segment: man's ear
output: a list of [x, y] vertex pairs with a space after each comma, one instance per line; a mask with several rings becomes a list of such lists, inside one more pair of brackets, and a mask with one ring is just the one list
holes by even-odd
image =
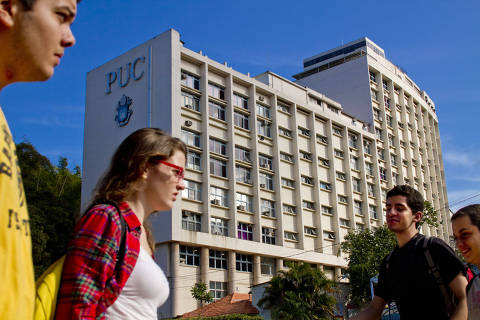
[[414, 217], [414, 222], [417, 222], [421, 221], [423, 214], [423, 212], [419, 211], [415, 213], [413, 219]]
[[0, 29], [3, 29], [12, 27], [14, 22], [14, 15], [18, 10], [18, 5], [19, 5], [18, 1], [14, 0], [0, 0]]

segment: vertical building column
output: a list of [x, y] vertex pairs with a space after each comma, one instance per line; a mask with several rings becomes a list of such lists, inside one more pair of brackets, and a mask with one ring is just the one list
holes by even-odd
[[209, 251], [208, 247], [201, 247], [200, 260], [200, 273], [201, 271], [200, 277], [201, 281], [205, 283], [207, 286], [207, 290], [209, 286], [209, 276], [208, 278], [209, 270]]
[[228, 294], [234, 293], [235, 291], [236, 285], [235, 280], [236, 282], [236, 256], [234, 251], [229, 251], [228, 254]]
[[339, 282], [341, 278], [342, 274], [341, 272], [341, 268], [339, 267], [335, 267], [334, 272], [334, 282]]
[[174, 317], [178, 315], [181, 309], [181, 302], [179, 290], [178, 271], [180, 261], [179, 260], [179, 243], [171, 243], [171, 273], [172, 277], [170, 285], [171, 291], [172, 310], [172, 314]]
[[261, 273], [261, 267], [260, 263], [261, 263], [260, 255], [254, 255], [253, 258], [253, 284], [255, 285], [260, 283]]
[[283, 263], [283, 259], [281, 258], [277, 258], [276, 261], [276, 272], [283, 270], [284, 270]]

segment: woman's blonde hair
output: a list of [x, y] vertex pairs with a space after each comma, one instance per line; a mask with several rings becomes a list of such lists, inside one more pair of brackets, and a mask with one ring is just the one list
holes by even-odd
[[[131, 134], [119, 145], [112, 158], [109, 168], [104, 175], [99, 181], [95, 190], [92, 203], [99, 203], [103, 200], [112, 201], [118, 203], [123, 201], [134, 194], [138, 189], [139, 183], [143, 174], [149, 163], [152, 159], [165, 160], [171, 157], [177, 151], [181, 151], [186, 157], [187, 151], [185, 144], [179, 139], [169, 135], [157, 128], [144, 128], [136, 131]], [[154, 250], [154, 240], [149, 223], [145, 221], [144, 226], [149, 244], [152, 250]]]

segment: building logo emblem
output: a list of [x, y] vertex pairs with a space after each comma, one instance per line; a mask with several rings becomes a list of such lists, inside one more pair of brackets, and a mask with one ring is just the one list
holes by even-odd
[[132, 103], [132, 99], [124, 94], [123, 94], [122, 98], [118, 101], [118, 105], [116, 109], [116, 113], [115, 120], [120, 128], [124, 126], [127, 125], [133, 113], [133, 111], [130, 107]]

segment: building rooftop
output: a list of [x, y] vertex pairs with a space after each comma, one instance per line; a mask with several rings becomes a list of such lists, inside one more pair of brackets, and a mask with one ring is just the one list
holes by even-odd
[[209, 304], [190, 312], [183, 314], [182, 318], [188, 318], [202, 316], [208, 317], [215, 316], [230, 314], [242, 314], [255, 315], [260, 313], [252, 304], [252, 296], [247, 293], [234, 293], [228, 295], [221, 299]]

